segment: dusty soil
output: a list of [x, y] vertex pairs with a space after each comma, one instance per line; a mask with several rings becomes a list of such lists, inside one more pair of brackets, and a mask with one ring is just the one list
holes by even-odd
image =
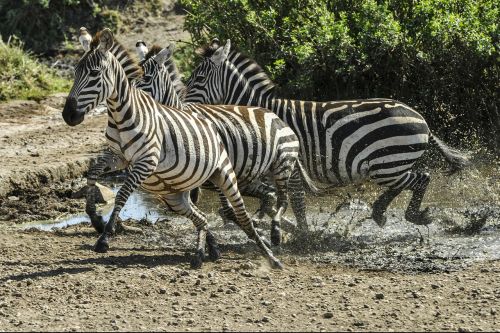
[[303, 256], [286, 254], [280, 256], [287, 268], [282, 271], [270, 270], [252, 245], [234, 248], [223, 245], [224, 258], [215, 263], [206, 263], [201, 270], [189, 270], [187, 252], [190, 248], [144, 242], [153, 234], [160, 234], [174, 243], [177, 236], [171, 234], [171, 225], [144, 226], [145, 235], [125, 235], [114, 238], [111, 251], [104, 255], [93, 253], [91, 248], [97, 236], [87, 227], [74, 227], [58, 233], [20, 232], [11, 224], [3, 224], [0, 228], [1, 255], [0, 264], [0, 328], [6, 331], [123, 331], [188, 331], [224, 330], [247, 331], [437, 331], [499, 331], [500, 261], [477, 262], [466, 269], [448, 272], [410, 274], [385, 271], [373, 271], [326, 263], [315, 263]]
[[32, 101], [13, 101], [0, 104], [0, 158], [2, 165], [0, 169], [0, 220], [16, 219], [25, 220], [52, 218], [65, 212], [72, 212], [76, 208], [81, 208], [81, 203], [67, 202], [73, 188], [81, 185], [71, 181], [81, 175], [87, 170], [91, 160], [105, 145], [104, 131], [106, 122], [106, 115], [89, 115], [82, 124], [76, 127], [70, 127], [65, 124], [61, 116], [66, 94], [57, 94], [39, 103]]

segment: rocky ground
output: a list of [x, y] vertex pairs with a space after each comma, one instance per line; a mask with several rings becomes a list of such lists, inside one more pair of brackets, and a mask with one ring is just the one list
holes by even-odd
[[[412, 273], [368, 270], [340, 264], [314, 262], [298, 254], [284, 254], [280, 256], [286, 268], [282, 271], [271, 270], [253, 246], [221, 246], [225, 257], [216, 263], [206, 263], [201, 270], [190, 270], [188, 263], [190, 247], [174, 246], [176, 237], [168, 223], [155, 226], [143, 226], [145, 235], [122, 235], [113, 239], [111, 252], [103, 255], [90, 251], [97, 235], [87, 227], [74, 227], [61, 232], [49, 233], [32, 231], [20, 232], [13, 225], [3, 224], [0, 229], [0, 329], [7, 331], [206, 331], [210, 330], [255, 331], [498, 331], [500, 306], [499, 261], [480, 261], [464, 269], [431, 273]], [[154, 233], [170, 240], [170, 245], [146, 242]], [[192, 230], [187, 224], [183, 231], [190, 234]]]

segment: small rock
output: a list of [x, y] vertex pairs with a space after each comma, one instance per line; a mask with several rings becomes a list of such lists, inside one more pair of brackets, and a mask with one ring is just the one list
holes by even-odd
[[333, 316], [333, 312], [327, 312], [323, 314], [323, 318], [328, 319], [333, 318], [334, 314]]
[[270, 321], [270, 317], [264, 316], [263, 317], [261, 321], [264, 322], [269, 322]]
[[270, 301], [264, 300], [260, 303], [263, 304], [261, 305], [268, 306], [272, 304]]
[[167, 290], [164, 288], [160, 288], [159, 291], [160, 294], [166, 294]]
[[19, 199], [19, 197], [15, 196], [9, 196], [8, 199], [10, 201], [18, 201]]
[[181, 296], [180, 292], [176, 291], [173, 293], [173, 296]]
[[431, 284], [431, 288], [433, 289], [437, 289], [441, 286], [435, 284]]
[[355, 321], [353, 324], [354, 326], [361, 327], [365, 325], [364, 322], [359, 321]]
[[375, 295], [375, 299], [380, 300], [384, 299], [384, 297], [385, 297], [383, 293], [376, 293]]

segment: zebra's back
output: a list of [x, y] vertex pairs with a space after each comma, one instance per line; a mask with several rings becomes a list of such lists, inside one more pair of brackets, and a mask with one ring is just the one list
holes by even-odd
[[296, 135], [287, 124], [280, 119], [277, 115], [266, 109], [254, 107], [215, 105], [204, 105], [190, 104], [185, 107], [190, 111], [200, 113], [213, 123], [221, 137], [239, 182], [240, 186], [246, 186], [259, 178], [268, 171], [273, 162], [280, 159], [280, 154], [290, 154], [298, 156], [299, 150], [299, 142]]

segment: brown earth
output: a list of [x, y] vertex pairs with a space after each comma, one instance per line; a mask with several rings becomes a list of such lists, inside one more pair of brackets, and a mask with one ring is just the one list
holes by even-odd
[[76, 127], [70, 127], [65, 124], [61, 116], [66, 94], [57, 94], [39, 103], [32, 101], [13, 101], [0, 104], [0, 159], [2, 167], [0, 169], [0, 221], [15, 218], [23, 220], [32, 219], [52, 218], [65, 212], [71, 212], [82, 205], [66, 202], [73, 188], [81, 185], [71, 181], [82, 175], [88, 168], [90, 161], [105, 145], [104, 131], [106, 122], [106, 115], [89, 115], [82, 124]]
[[[6, 331], [203, 331], [211, 330], [254, 331], [499, 331], [500, 261], [478, 263], [464, 270], [431, 274], [409, 274], [360, 270], [337, 265], [316, 263], [296, 256], [285, 255], [281, 256], [286, 267], [284, 271], [270, 270], [252, 245], [245, 254], [226, 250], [224, 257], [216, 263], [206, 263], [201, 270], [190, 270], [184, 248], [146, 244], [143, 236], [119, 236], [113, 239], [111, 251], [103, 255], [90, 251], [96, 236], [90, 228], [76, 227], [59, 233], [19, 232], [10, 224], [0, 227], [0, 328]], [[169, 235], [169, 224], [154, 227], [144, 227], [147, 233], [158, 232]], [[192, 231], [187, 223], [185, 232]]]

